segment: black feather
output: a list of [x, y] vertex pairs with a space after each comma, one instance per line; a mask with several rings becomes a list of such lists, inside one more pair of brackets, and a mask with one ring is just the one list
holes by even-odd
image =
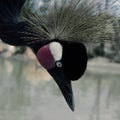
[[[2, 40], [3, 41], [8, 44], [16, 46], [28, 45], [31, 44], [32, 41], [28, 41], [23, 38], [28, 37], [32, 37], [34, 36], [30, 34], [31, 33], [28, 29], [28, 26], [30, 29], [30, 27], [25, 21], [21, 21], [20, 17], [21, 11], [22, 8], [25, 2], [25, 0], [0, 0], [0, 37]], [[28, 32], [30, 33], [28, 34], [26, 34]]]
[[86, 69], [87, 65], [87, 51], [85, 47], [82, 43], [70, 42], [71, 43], [64, 41], [63, 42], [59, 42], [62, 44], [63, 48], [63, 52], [62, 61], [64, 69], [64, 71], [68, 78], [72, 80], [78, 80], [84, 73]]
[[3, 24], [9, 23], [7, 24], [12, 23], [18, 23], [20, 14], [21, 13], [21, 9], [25, 2], [25, 0], [0, 0], [0, 23]]

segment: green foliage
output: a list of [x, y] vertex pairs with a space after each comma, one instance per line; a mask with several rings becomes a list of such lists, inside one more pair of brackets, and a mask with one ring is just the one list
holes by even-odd
[[26, 50], [26, 47], [22, 46], [23, 47], [16, 47], [14, 54], [14, 55], [19, 54], [24, 54]]
[[100, 45], [94, 48], [94, 52], [95, 56], [104, 56], [105, 52], [104, 54], [104, 43], [101, 43]]

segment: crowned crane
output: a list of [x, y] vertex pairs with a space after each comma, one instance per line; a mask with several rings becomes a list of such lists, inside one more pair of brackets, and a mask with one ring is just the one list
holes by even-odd
[[49, 6], [48, 10], [45, 14], [35, 13], [29, 13], [27, 18], [21, 19], [21, 14], [22, 8], [26, 0], [0, 0], [0, 37], [2, 41], [8, 44], [15, 46], [27, 46], [31, 48], [36, 56], [41, 65], [46, 69], [56, 82], [60, 89], [65, 99], [72, 111], [74, 111], [74, 104], [73, 93], [71, 83], [71, 81], [78, 80], [84, 73], [86, 69], [87, 65], [87, 51], [84, 43], [87, 42], [97, 41], [96, 36], [100, 34], [100, 32], [104, 30], [106, 25], [106, 16], [103, 14], [96, 14], [96, 15], [92, 13], [93, 9], [93, 5], [91, 3], [81, 2], [81, 0], [52, 0]]

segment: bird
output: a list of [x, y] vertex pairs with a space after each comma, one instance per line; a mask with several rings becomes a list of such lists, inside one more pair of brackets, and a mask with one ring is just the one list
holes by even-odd
[[106, 14], [97, 12], [96, 14], [94, 11], [97, 11], [93, 2], [91, 3], [87, 0], [83, 1], [79, 0], [52, 0], [49, 4], [48, 10], [43, 14], [39, 12], [27, 13], [27, 17], [22, 16], [22, 11], [24, 7], [26, 0], [0, 0], [0, 37], [2, 41], [10, 45], [17, 46], [26, 46], [31, 48], [36, 57], [39, 62], [47, 71], [53, 78], [57, 84], [61, 91], [67, 103], [73, 112], [75, 107], [73, 92], [72, 87], [72, 82], [80, 79], [84, 74], [86, 70], [88, 60], [87, 51], [85, 43], [90, 42], [102, 42], [97, 38], [100, 38], [101, 34], [105, 29], [107, 23], [108, 17]]

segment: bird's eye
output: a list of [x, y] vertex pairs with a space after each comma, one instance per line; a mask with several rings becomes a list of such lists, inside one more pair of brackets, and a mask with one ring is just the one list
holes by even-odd
[[62, 63], [60, 62], [56, 62], [56, 66], [58, 67], [62, 67]]

